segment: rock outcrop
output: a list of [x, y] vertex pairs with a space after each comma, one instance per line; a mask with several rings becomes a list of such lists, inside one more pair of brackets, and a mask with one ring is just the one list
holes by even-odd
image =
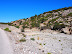
[[62, 28], [62, 32], [64, 32], [66, 34], [72, 34], [72, 29], [69, 27], [64, 27], [66, 28]]

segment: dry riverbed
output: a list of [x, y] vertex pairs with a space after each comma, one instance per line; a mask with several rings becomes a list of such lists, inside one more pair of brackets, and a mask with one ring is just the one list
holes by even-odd
[[13, 27], [9, 27], [11, 31], [12, 32], [8, 32], [6, 31], [7, 36], [8, 36], [11, 43], [12, 49], [13, 47], [14, 54], [72, 54], [72, 35], [70, 35], [59, 33], [50, 33], [49, 30], [45, 31], [27, 31], [22, 33], [21, 31], [20, 33], [20, 30]]

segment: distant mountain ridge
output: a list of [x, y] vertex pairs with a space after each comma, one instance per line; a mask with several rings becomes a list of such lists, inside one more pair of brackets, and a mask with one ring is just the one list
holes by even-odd
[[[42, 13], [44, 14], [36, 15], [26, 19], [22, 19], [15, 21], [11, 22], [12, 24], [11, 25], [16, 27], [22, 30], [26, 28], [31, 28], [29, 29], [33, 28], [37, 28], [41, 30], [48, 29], [55, 30], [59, 30], [57, 31], [67, 33], [69, 32], [69, 34], [72, 34], [72, 7], [64, 7], [66, 8], [56, 9], [58, 10], [54, 10], [47, 12]], [[65, 27], [66, 28], [68, 27], [67, 31], [68, 30], [67, 32], [64, 31]], [[63, 28], [64, 28], [64, 29], [63, 29]]]

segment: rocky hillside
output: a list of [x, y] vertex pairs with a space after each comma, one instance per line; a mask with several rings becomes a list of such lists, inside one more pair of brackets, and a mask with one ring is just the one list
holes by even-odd
[[31, 28], [29, 29], [36, 28], [40, 30], [49, 29], [58, 31], [63, 33], [72, 34], [72, 7], [64, 7], [66, 8], [56, 9], [58, 10], [53, 10], [48, 12], [44, 12], [43, 14], [33, 16], [29, 18], [24, 19], [26, 18], [15, 21], [11, 22], [13, 24], [9, 24], [16, 27], [20, 29], [22, 30], [20, 31], [24, 31], [25, 28]]

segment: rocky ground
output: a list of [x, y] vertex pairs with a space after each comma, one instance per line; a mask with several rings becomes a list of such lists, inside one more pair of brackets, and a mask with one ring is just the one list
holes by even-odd
[[[4, 27], [8, 27], [11, 31], [12, 32], [7, 32], [6, 30], [6, 32], [10, 40], [14, 53], [15, 54], [72, 54], [72, 35], [62, 34], [64, 33], [58, 33], [54, 31], [49, 30], [41, 31], [35, 31], [29, 30], [28, 32], [28, 30], [24, 32], [20, 32], [20, 30], [14, 27], [10, 26], [9, 27], [8, 25]], [[20, 42], [21, 39], [25, 39], [25, 41], [24, 42]], [[4, 29], [1, 25], [0, 28]], [[24, 36], [25, 33], [26, 36]]]

